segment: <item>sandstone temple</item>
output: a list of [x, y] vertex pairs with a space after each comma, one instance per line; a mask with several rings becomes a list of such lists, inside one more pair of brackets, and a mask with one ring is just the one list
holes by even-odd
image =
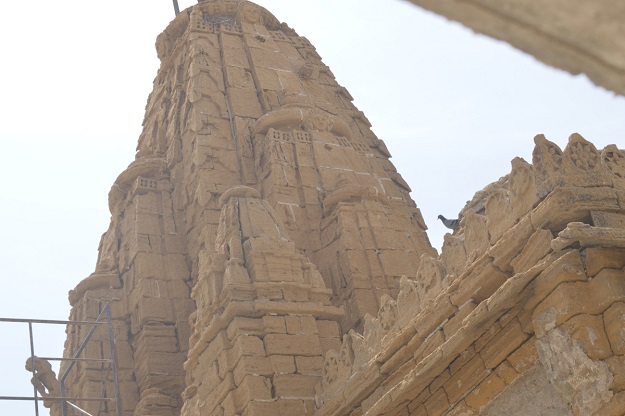
[[[62, 393], [72, 397], [119, 396], [118, 402], [75, 402], [86, 414], [50, 398], [45, 403], [53, 416], [87, 414], [138, 416], [367, 416], [576, 415], [618, 416], [625, 414], [625, 152], [613, 144], [601, 150], [575, 133], [564, 150], [542, 136], [536, 136], [532, 163], [516, 158], [509, 174], [475, 194], [462, 210], [460, 228], [447, 235], [440, 256], [429, 242], [425, 224], [406, 183], [390, 161], [389, 151], [307, 39], [261, 7], [243, 0], [206, 0], [178, 14], [156, 41], [161, 65], [148, 100], [135, 160], [119, 176], [109, 192], [110, 226], [101, 239], [96, 270], [70, 292], [71, 321], [93, 321], [109, 305], [113, 328], [114, 350], [105, 333], [95, 332], [86, 343], [83, 327], [68, 326], [64, 354], [71, 356], [80, 348], [86, 358], [116, 357], [115, 376], [98, 361], [74, 361]], [[36, 361], [44, 386], [56, 392], [56, 381], [43, 361]]]

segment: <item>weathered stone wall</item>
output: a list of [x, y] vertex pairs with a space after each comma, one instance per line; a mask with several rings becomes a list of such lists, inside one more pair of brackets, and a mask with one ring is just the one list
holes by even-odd
[[[344, 337], [341, 349], [326, 353], [323, 378], [317, 398], [318, 415], [449, 415], [504, 414], [621, 415], [625, 405], [625, 386], [622, 381], [625, 373], [623, 303], [625, 296], [625, 153], [611, 144], [600, 153], [579, 135], [573, 135], [564, 152], [541, 136], [536, 137], [533, 166], [515, 158], [510, 174], [475, 195], [462, 212], [461, 229], [448, 236], [439, 259], [424, 257], [415, 280], [403, 277], [398, 299], [386, 297], [376, 317], [366, 316], [363, 335], [352, 331]], [[532, 396], [531, 405], [521, 403]]]
[[623, 95], [625, 94], [625, 30], [622, 23], [625, 18], [625, 6], [620, 0], [596, 0], [591, 2], [582, 0], [505, 0], [410, 0], [412, 3], [459, 22], [476, 31], [506, 42], [548, 64], [574, 74], [586, 74], [595, 84]]

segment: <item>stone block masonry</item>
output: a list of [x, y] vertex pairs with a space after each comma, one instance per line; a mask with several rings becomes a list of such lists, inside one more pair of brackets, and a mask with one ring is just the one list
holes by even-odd
[[[511, 174], [481, 191], [464, 207], [459, 230], [447, 237], [440, 257], [429, 244], [422, 215], [409, 195], [410, 188], [392, 166], [388, 150], [307, 39], [257, 5], [243, 0], [205, 0], [179, 14], [156, 40], [161, 64], [147, 106], [135, 160], [118, 176], [109, 193], [110, 225], [101, 240], [96, 270], [70, 292], [71, 320], [93, 320], [107, 303], [113, 313], [123, 416], [430, 415], [514, 414], [514, 405], [535, 397], [528, 415], [555, 408], [562, 415], [617, 415], [625, 396], [623, 255], [625, 248], [625, 153], [612, 145], [600, 151], [576, 134], [564, 150], [538, 135], [532, 164], [515, 158]], [[110, 398], [112, 375], [99, 365], [79, 363], [67, 381], [69, 396], [94, 396], [103, 390]], [[97, 334], [84, 350], [92, 358], [107, 358], [106, 337]], [[67, 328], [66, 355], [73, 355], [84, 335], [77, 328]], [[112, 407], [88, 403], [83, 407], [92, 414], [114, 415]]]
[[[461, 225], [454, 235], [447, 236], [441, 257], [422, 260], [416, 280], [403, 278], [397, 300], [385, 298], [376, 318], [367, 319], [363, 335], [351, 331], [343, 340], [342, 348], [326, 353], [322, 383], [318, 384], [317, 415], [493, 415], [510, 414], [623, 415], [623, 362], [621, 345], [624, 341], [622, 307], [625, 294], [625, 271], [621, 256], [624, 206], [621, 196], [625, 184], [621, 161], [625, 153], [612, 145], [600, 152], [580, 136], [573, 134], [565, 151], [537, 135], [532, 166], [517, 158], [509, 175], [478, 193], [461, 212]], [[336, 360], [339, 353], [351, 359], [345, 361]], [[379, 381], [368, 382], [375, 375]]]

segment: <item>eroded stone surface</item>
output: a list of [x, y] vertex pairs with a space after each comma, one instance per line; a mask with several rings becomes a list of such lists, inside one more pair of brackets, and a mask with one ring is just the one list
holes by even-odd
[[544, 369], [540, 366], [536, 366], [527, 372], [513, 384], [502, 394], [497, 397], [485, 408], [479, 414], [485, 416], [516, 415], [521, 408], [524, 414], [540, 416], [551, 416], [555, 415], [566, 416], [574, 416], [568, 404], [558, 393], [554, 387]]
[[560, 395], [566, 402], [571, 404], [573, 415], [590, 415], [610, 400], [613, 394], [609, 389], [613, 380], [613, 375], [610, 371], [608, 365], [604, 362], [590, 359], [579, 343], [573, 340], [560, 329], [555, 328], [537, 341], [537, 348], [541, 362], [552, 385], [556, 388]]
[[[537, 168], [517, 159], [510, 175], [478, 192], [465, 208], [460, 228], [452, 235], [447, 235], [440, 259], [424, 257], [414, 285], [403, 282], [398, 299], [411, 298], [416, 288], [416, 309], [402, 308], [387, 297], [377, 315], [366, 319], [363, 346], [353, 349], [354, 360], [347, 381], [322, 389], [318, 399], [320, 416], [350, 413], [367, 415], [396, 414], [513, 414], [519, 405], [535, 395], [531, 409], [532, 414], [590, 415], [602, 408], [612, 409], [620, 399], [612, 392], [620, 388], [620, 361], [614, 357], [614, 345], [620, 346], [620, 308], [623, 298], [623, 272], [620, 256], [620, 229], [594, 226], [593, 221], [619, 226], [617, 191], [619, 185], [595, 148], [578, 135], [572, 135], [568, 147], [563, 151], [543, 137], [537, 137], [534, 158]], [[373, 368], [385, 375], [379, 383], [363, 383], [363, 376]], [[362, 396], [346, 396], [345, 392], [360, 391]]]

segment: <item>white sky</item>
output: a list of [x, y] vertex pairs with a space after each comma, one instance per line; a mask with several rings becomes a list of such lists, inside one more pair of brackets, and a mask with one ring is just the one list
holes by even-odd
[[[172, 0], [78, 1], [31, 0], [3, 2], [0, 20], [3, 58], [0, 67], [0, 139], [4, 161], [0, 166], [4, 186], [0, 196], [0, 317], [66, 319], [70, 310], [66, 293], [94, 270], [99, 240], [108, 225], [107, 193], [118, 174], [133, 160], [145, 106], [159, 64], [154, 47], [156, 37], [173, 17]], [[257, 0], [311, 42], [372, 123], [374, 132], [386, 142], [397, 168], [413, 189], [412, 195], [423, 213], [433, 246], [440, 247], [445, 230], [435, 219], [439, 213], [453, 218], [475, 192], [509, 172], [511, 159], [518, 155], [531, 162], [534, 135], [541, 133], [564, 148], [570, 134], [577, 131], [601, 149], [610, 142], [625, 147], [625, 99], [593, 86], [584, 76], [574, 77], [536, 62], [533, 58], [399, 0]], [[23, 362], [28, 355], [28, 328], [14, 324], [0, 324], [0, 396], [32, 394]], [[35, 325], [36, 355], [60, 355], [64, 338], [63, 327], [48, 335], [45, 327]], [[34, 414], [32, 403], [0, 402], [0, 414]], [[195, 0], [179, 0], [182, 9], [192, 5]]]

